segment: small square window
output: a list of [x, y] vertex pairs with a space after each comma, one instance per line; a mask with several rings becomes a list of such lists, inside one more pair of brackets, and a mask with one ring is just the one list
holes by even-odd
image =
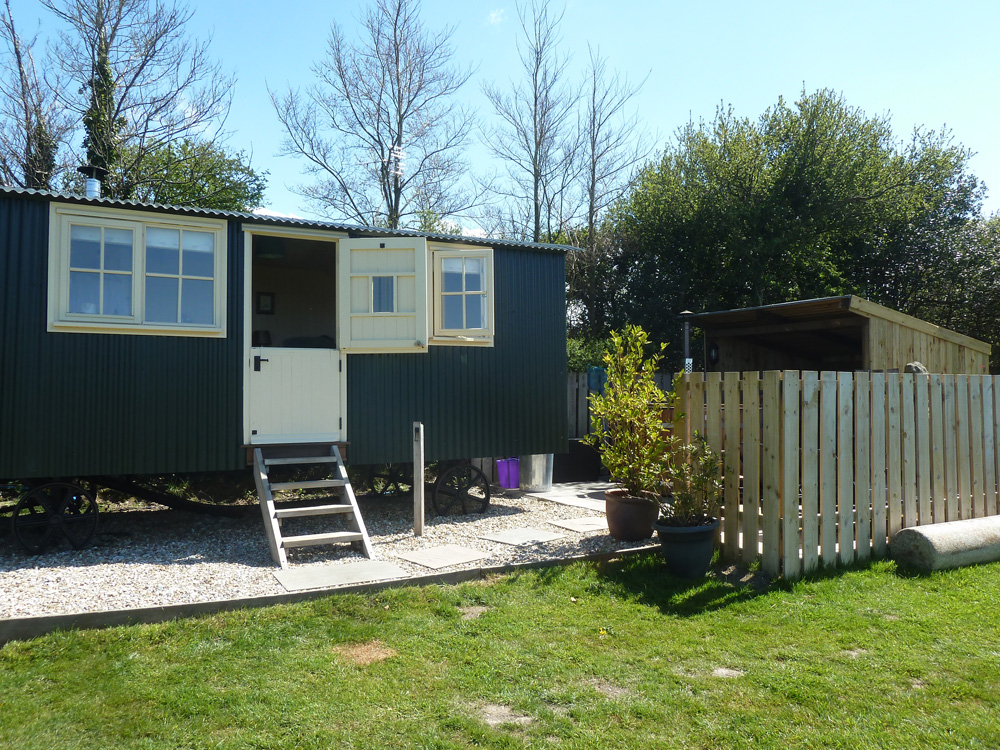
[[491, 344], [493, 339], [492, 305], [492, 249], [477, 250], [434, 250], [434, 336], [438, 343]]
[[394, 276], [372, 276], [372, 293], [373, 297], [372, 310], [375, 313], [391, 313], [395, 311], [394, 296]]

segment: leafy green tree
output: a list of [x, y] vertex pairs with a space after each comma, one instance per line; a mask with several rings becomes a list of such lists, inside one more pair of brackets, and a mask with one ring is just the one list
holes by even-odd
[[[717, 310], [852, 292], [944, 325], [944, 308], [934, 302], [953, 290], [972, 254], [990, 253], [977, 224], [984, 188], [968, 169], [969, 152], [944, 133], [920, 130], [904, 145], [894, 137], [888, 116], [870, 117], [827, 89], [803, 95], [793, 105], [781, 100], [754, 121], [721, 107], [712, 123], [687, 124], [659, 160], [643, 169], [628, 196], [616, 205], [604, 230], [609, 237], [602, 252], [573, 259], [583, 267], [572, 270], [568, 295], [573, 329], [595, 338], [629, 323], [643, 325], [657, 341], [678, 340], [680, 332], [679, 312]], [[671, 358], [677, 360], [680, 347], [671, 347]], [[965, 294], [962, 305], [977, 304]]]
[[263, 203], [267, 172], [258, 173], [250, 167], [249, 158], [242, 152], [231, 154], [216, 142], [185, 139], [176, 144], [171, 144], [147, 153], [141, 164], [142, 175], [136, 190], [136, 199], [150, 202], [237, 211], [252, 211]]

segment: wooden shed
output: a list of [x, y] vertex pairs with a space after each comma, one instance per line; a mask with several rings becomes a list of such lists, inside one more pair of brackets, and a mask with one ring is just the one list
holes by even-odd
[[692, 324], [704, 331], [706, 371], [821, 370], [862, 371], [902, 371], [909, 362], [919, 361], [931, 372], [957, 374], [988, 374], [991, 345], [853, 295], [844, 296], [798, 301], [752, 308], [703, 313], [692, 316]]

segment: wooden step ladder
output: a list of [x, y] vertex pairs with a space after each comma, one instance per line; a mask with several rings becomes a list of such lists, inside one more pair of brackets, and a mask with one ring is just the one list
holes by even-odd
[[[370, 540], [337, 445], [333, 444], [303, 446], [263, 446], [254, 448], [254, 476], [271, 553], [274, 561], [284, 569], [288, 567], [287, 550], [296, 547], [344, 543], [359, 545], [366, 557], [371, 558], [373, 554]], [[282, 523], [284, 519], [309, 517], [342, 514], [346, 519], [347, 530], [308, 534], [289, 535], [283, 534]], [[323, 466], [331, 470], [332, 478], [305, 481], [271, 482], [269, 475], [269, 466]], [[330, 503], [327, 496], [322, 504], [276, 507], [275, 494], [301, 489], [329, 489], [340, 502]]]

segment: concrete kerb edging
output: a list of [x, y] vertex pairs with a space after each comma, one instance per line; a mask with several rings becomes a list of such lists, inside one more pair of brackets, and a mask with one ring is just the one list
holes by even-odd
[[659, 549], [660, 544], [654, 543], [613, 551], [548, 560], [479, 567], [444, 573], [432, 573], [427, 575], [273, 595], [152, 607], [19, 618], [0, 619], [0, 645], [16, 640], [26, 640], [60, 630], [75, 629], [97, 629], [127, 625], [154, 624], [187, 617], [306, 601], [344, 593], [369, 592], [398, 587], [443, 584], [455, 584], [501, 574], [556, 565], [565, 565], [577, 562], [598, 562]]

